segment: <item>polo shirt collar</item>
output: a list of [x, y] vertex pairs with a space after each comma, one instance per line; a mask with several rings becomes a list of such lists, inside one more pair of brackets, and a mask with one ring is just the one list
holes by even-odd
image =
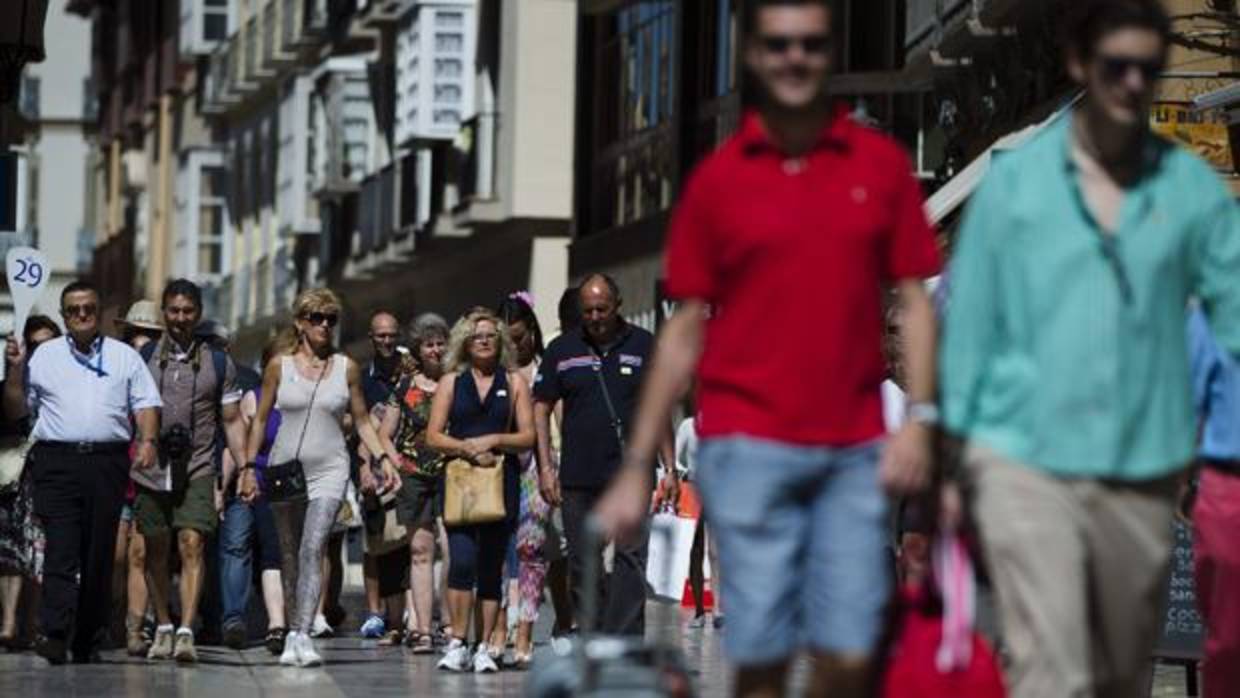
[[620, 326], [612, 343], [607, 347], [598, 347], [593, 340], [588, 334], [584, 325], [578, 327], [576, 331], [579, 338], [587, 347], [598, 350], [606, 350], [608, 353], [624, 344], [633, 332], [632, 325], [622, 317], [619, 318]]
[[[846, 150], [851, 146], [853, 124], [850, 114], [850, 110], [846, 104], [838, 103], [832, 107], [830, 114], [811, 150], [821, 150], [825, 149]], [[742, 147], [744, 152], [751, 155], [767, 152], [781, 152], [779, 146], [772, 140], [759, 111], [751, 108], [743, 117], [739, 132]]]
[[64, 336], [67, 342], [71, 352], [75, 356], [85, 358], [92, 358], [99, 354], [102, 348], [104, 337], [102, 333], [98, 333], [91, 341], [89, 347], [89, 351], [86, 353], [81, 352], [70, 334], [66, 333]]
[[[1076, 113], [1074, 109], [1062, 117], [1057, 123], [1052, 126], [1057, 142], [1056, 152], [1061, 159], [1061, 163], [1065, 172], [1074, 177], [1078, 169], [1073, 153], [1075, 145], [1074, 126]], [[1142, 146], [1142, 170], [1137, 184], [1156, 174], [1160, 165], [1165, 148], [1160, 136], [1151, 132], [1146, 137]]]

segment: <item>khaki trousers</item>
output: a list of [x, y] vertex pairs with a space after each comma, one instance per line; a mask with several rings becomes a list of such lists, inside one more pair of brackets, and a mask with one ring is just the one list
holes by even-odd
[[966, 467], [975, 484], [975, 508], [988, 565], [997, 591], [1003, 639], [1011, 654], [1007, 680], [1011, 698], [1131, 698], [1147, 695], [1151, 655], [1159, 631], [1173, 539], [1172, 522], [1178, 476], [1138, 483], [1063, 479], [1012, 461], [980, 446], [970, 446], [965, 455]]

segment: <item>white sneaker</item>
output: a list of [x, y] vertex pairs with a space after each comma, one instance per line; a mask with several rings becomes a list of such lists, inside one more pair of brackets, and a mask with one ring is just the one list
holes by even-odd
[[473, 671], [476, 673], [496, 673], [499, 669], [496, 660], [492, 657], [490, 649], [486, 644], [479, 645], [473, 657]]
[[298, 665], [302, 667], [316, 667], [323, 664], [323, 657], [317, 652], [313, 639], [309, 636], [305, 634], [299, 634], [298, 642], [296, 649]]
[[285, 637], [284, 649], [279, 659], [279, 665], [291, 667], [298, 666], [299, 662], [298, 647], [299, 649], [299, 636], [302, 634], [297, 631], [289, 631]]
[[471, 657], [469, 649], [461, 640], [453, 638], [450, 643], [442, 659], [438, 662], [437, 666], [439, 669], [453, 672], [463, 672], [468, 670], [471, 665]]
[[573, 647], [571, 638], [566, 635], [558, 635], [552, 637], [550, 641], [550, 645], [553, 652], [558, 656], [563, 657], [569, 655], [572, 651]]
[[309, 637], [316, 638], [330, 638], [334, 636], [334, 630], [327, 622], [324, 615], [318, 614], [315, 618]]

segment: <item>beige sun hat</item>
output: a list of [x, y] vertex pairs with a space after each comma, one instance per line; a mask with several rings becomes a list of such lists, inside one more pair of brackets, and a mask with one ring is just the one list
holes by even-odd
[[124, 319], [117, 319], [117, 324], [136, 328], [161, 331], [164, 329], [159, 308], [155, 302], [150, 300], [140, 300], [131, 305]]

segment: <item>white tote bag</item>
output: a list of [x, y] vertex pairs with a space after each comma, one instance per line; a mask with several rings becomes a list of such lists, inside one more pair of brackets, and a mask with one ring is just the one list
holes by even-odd
[[691, 552], [697, 523], [695, 519], [681, 517], [665, 511], [655, 514], [652, 520], [646, 574], [647, 581], [656, 596], [679, 602], [683, 595], [684, 585], [689, 573]]

